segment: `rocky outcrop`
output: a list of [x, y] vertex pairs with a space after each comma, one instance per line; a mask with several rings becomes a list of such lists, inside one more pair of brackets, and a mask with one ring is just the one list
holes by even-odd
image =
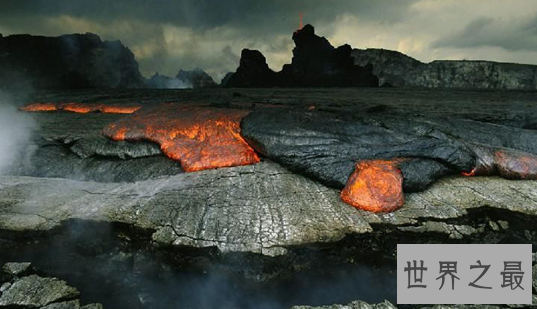
[[428, 63], [423, 63], [406, 55], [396, 51], [380, 49], [353, 49], [352, 54], [356, 65], [372, 65], [374, 74], [378, 76], [381, 86], [412, 87], [457, 88], [508, 89], [537, 89], [537, 66], [532, 65], [486, 61], [471, 61], [465, 60], [435, 61]]
[[504, 63], [488, 61], [434, 61], [428, 64], [422, 78], [424, 86], [429, 87], [447, 87], [497, 89], [537, 89], [537, 66], [511, 63]]
[[3, 268], [3, 274], [0, 274], [0, 307], [5, 308], [35, 308], [58, 309], [103, 309], [102, 305], [98, 304], [91, 304], [84, 306], [80, 305], [79, 292], [76, 288], [69, 286], [66, 282], [56, 278], [44, 277], [39, 276], [29, 263], [6, 263]]
[[269, 68], [265, 58], [262, 53], [256, 50], [243, 49], [241, 55], [240, 64], [235, 73], [226, 76], [221, 85], [228, 87], [259, 87], [259, 88], [276, 86], [278, 83], [275, 72]]
[[280, 75], [284, 85], [289, 84], [296, 87], [374, 87], [378, 86], [378, 81], [377, 77], [373, 75], [370, 66], [363, 66], [355, 65], [351, 56], [352, 49], [349, 45], [345, 45], [335, 48], [330, 44], [326, 38], [317, 36], [313, 26], [307, 25], [293, 33], [293, 40], [296, 46], [293, 50], [292, 63], [284, 66]]
[[293, 33], [294, 48], [292, 62], [284, 66], [281, 72], [274, 73], [268, 66], [264, 57], [260, 52], [246, 49], [242, 52], [240, 65], [236, 72], [226, 82], [225, 87], [374, 87], [378, 86], [378, 79], [372, 74], [371, 67], [355, 65], [351, 56], [352, 49], [348, 44], [335, 48], [330, 44], [326, 38], [317, 36], [313, 26], [307, 25]]
[[186, 70], [180, 70], [177, 75], [176, 78], [184, 83], [192, 86], [192, 88], [210, 88], [217, 87], [218, 85], [209, 74], [208, 74], [200, 68], [196, 68], [190, 71]]
[[51, 37], [24, 35], [13, 35], [0, 38], [0, 82], [5, 87], [30, 86], [34, 88], [60, 88], [64, 89], [81, 88], [134, 88], [143, 86], [143, 78], [138, 70], [138, 65], [131, 51], [119, 41], [103, 41], [94, 33], [65, 35], [57, 37]]
[[351, 54], [356, 64], [364, 66], [367, 65], [372, 65], [373, 72], [379, 79], [380, 86], [394, 86], [401, 87], [418, 86], [419, 84], [418, 77], [427, 65], [400, 52], [382, 49], [354, 49]]

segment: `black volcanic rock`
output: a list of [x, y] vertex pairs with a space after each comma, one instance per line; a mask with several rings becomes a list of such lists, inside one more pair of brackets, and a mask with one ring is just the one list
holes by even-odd
[[220, 83], [220, 86], [225, 87], [226, 87], [229, 81], [234, 74], [233, 72], [228, 72], [222, 79]]
[[241, 54], [240, 65], [236, 72], [229, 76], [225, 82], [225, 87], [271, 87], [277, 85], [276, 73], [270, 69], [263, 54], [256, 50], [243, 49]]
[[343, 188], [355, 167], [355, 163], [364, 160], [378, 159], [383, 160], [404, 159], [398, 166], [404, 176], [403, 189], [407, 192], [422, 191], [438, 178], [450, 173], [472, 172], [476, 175], [498, 175], [510, 179], [536, 179], [537, 132], [533, 131], [468, 120], [438, 117], [423, 117], [406, 114], [375, 114], [353, 115], [318, 112], [296, 112], [278, 110], [256, 111], [245, 117], [241, 123], [241, 133], [247, 142], [259, 153], [293, 170], [336, 188]]
[[109, 88], [133, 88], [142, 87], [144, 82], [142, 77], [138, 70], [138, 65], [131, 51], [119, 41], [103, 41], [94, 33], [65, 35], [57, 37], [51, 37], [24, 35], [13, 35], [5, 37], [0, 37], [0, 83], [6, 87], [12, 87], [27, 85], [37, 88], [92, 88], [96, 87]]
[[176, 78], [186, 84], [191, 85], [191, 88], [210, 88], [217, 87], [218, 85], [211, 76], [201, 69], [197, 68], [191, 71], [184, 70], [180, 70], [177, 75]]
[[305, 87], [374, 87], [378, 86], [378, 80], [372, 73], [372, 69], [370, 66], [364, 67], [354, 65], [354, 61], [351, 55], [352, 49], [349, 45], [345, 45], [335, 48], [330, 44], [326, 38], [315, 35], [314, 27], [310, 25], [306, 25], [301, 29], [296, 31], [293, 35], [293, 40], [296, 46], [293, 51], [293, 57], [291, 65], [285, 65], [280, 75], [286, 80], [291, 81], [294, 86]]
[[306, 25], [292, 35], [296, 46], [293, 51], [292, 64], [285, 64], [281, 72], [274, 73], [268, 66], [265, 58], [259, 51], [243, 50], [239, 68], [223, 85], [227, 87], [270, 87], [274, 86], [281, 87], [377, 87], [379, 83], [377, 77], [373, 75], [371, 65], [363, 67], [354, 64], [354, 60], [351, 56], [352, 49], [348, 44], [335, 48], [330, 44], [326, 38], [317, 36], [312, 25]]
[[[277, 110], [273, 111], [254, 112], [244, 118], [241, 124], [241, 133], [247, 142], [259, 153], [287, 167], [291, 170], [304, 174], [329, 186], [343, 189], [355, 167], [355, 163], [361, 160], [376, 159], [412, 158], [399, 166], [405, 176], [404, 187], [405, 191], [421, 191], [437, 179], [454, 169], [458, 171], [471, 171], [475, 162], [475, 156], [471, 149], [461, 142], [446, 136], [440, 138], [430, 135], [430, 131], [412, 132], [400, 131], [398, 127], [391, 127], [381, 120], [385, 117], [347, 117], [343, 115], [337, 116], [328, 113], [314, 112], [294, 112]], [[413, 128], [419, 128], [420, 124], [405, 121], [406, 117], [402, 117], [398, 120]]]

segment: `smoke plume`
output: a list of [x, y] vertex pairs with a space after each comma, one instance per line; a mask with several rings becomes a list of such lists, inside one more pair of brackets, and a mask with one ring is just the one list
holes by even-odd
[[0, 174], [10, 173], [10, 168], [19, 157], [24, 148], [27, 146], [30, 139], [32, 129], [34, 125], [33, 119], [28, 115], [18, 111], [16, 103], [12, 96], [0, 89]]

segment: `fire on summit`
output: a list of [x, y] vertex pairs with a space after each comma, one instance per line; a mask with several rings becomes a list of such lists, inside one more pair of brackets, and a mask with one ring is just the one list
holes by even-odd
[[417, 0], [292, 0], [192, 0], [160, 1], [0, 0], [0, 308], [168, 309], [173, 308], [291, 309], [390, 308], [439, 309], [441, 305], [480, 309], [499, 309], [506, 305], [528, 305], [537, 298], [536, 257], [530, 245], [537, 245], [537, 41], [535, 30], [537, 10], [533, 0], [463, 1]]

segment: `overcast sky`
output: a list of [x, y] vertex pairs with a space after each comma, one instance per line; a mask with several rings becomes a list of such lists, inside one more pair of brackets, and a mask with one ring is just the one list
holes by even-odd
[[304, 14], [304, 22], [315, 26], [317, 34], [324, 36], [335, 46], [347, 43], [356, 48], [386, 48], [400, 51], [425, 62], [437, 59], [478, 59], [537, 64], [537, 0], [109, 0], [0, 0], [0, 34], [25, 33], [54, 36], [69, 33], [93, 32], [108, 40], [120, 40], [132, 50], [138, 60], [142, 74], [148, 77], [157, 71], [174, 77], [180, 69], [203, 68], [218, 81], [229, 71], [234, 71], [238, 65], [240, 52], [243, 48], [258, 49], [266, 56], [271, 68], [279, 71], [282, 65], [290, 61], [293, 45], [291, 34], [298, 26], [300, 13]]

